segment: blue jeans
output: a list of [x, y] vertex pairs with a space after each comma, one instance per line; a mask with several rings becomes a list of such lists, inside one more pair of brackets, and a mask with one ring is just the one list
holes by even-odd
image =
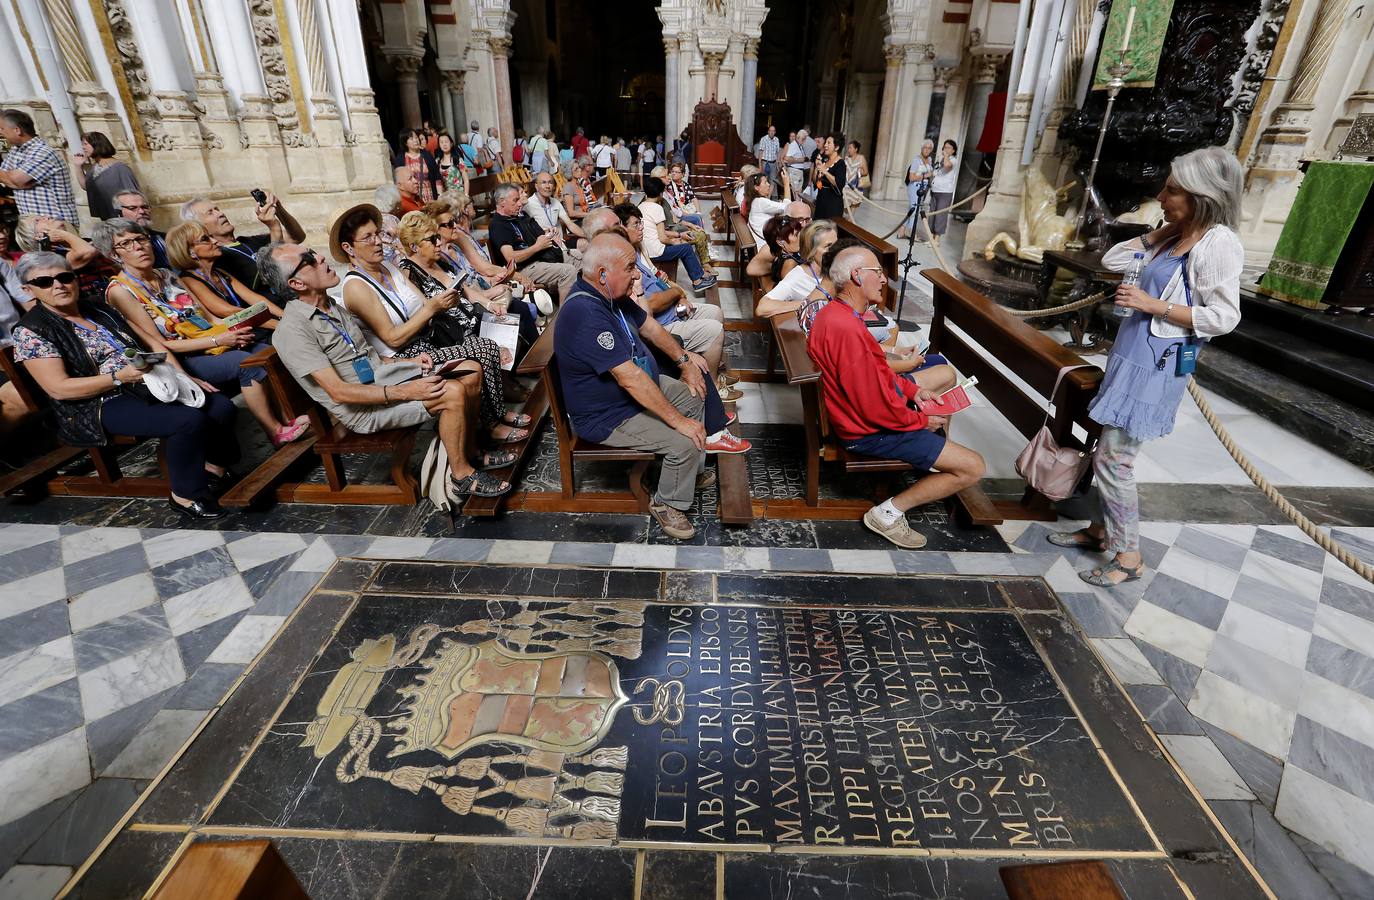
[[702, 279], [704, 272], [700, 261], [696, 253], [694, 245], [687, 243], [666, 246], [664, 252], [660, 256], [653, 258], [653, 262], [661, 265], [673, 260], [680, 261], [686, 269], [692, 282], [696, 283]]
[[183, 357], [181, 361], [188, 372], [193, 376], [220, 387], [231, 388], [236, 384], [241, 389], [262, 381], [266, 378], [266, 370], [260, 367], [240, 368], [240, 363], [250, 356], [267, 348], [267, 344], [257, 343], [243, 349], [230, 350], [216, 355], [201, 354]]
[[157, 437], [165, 440], [167, 468], [172, 492], [186, 499], [202, 499], [208, 496], [205, 463], [227, 466], [239, 460], [239, 448], [234, 428], [235, 406], [223, 393], [207, 393], [204, 407], [195, 408], [176, 403], [163, 403], [124, 392], [104, 403], [101, 410], [101, 424], [109, 434], [139, 437]]
[[703, 218], [699, 215], [694, 214], [690, 215], [682, 215], [680, 218], [681, 221], [690, 223], [695, 225], [698, 227], [704, 227]]
[[768, 181], [772, 182], [776, 180], [777, 168], [777, 164], [776, 160], [765, 160], [761, 162], [762, 170]]

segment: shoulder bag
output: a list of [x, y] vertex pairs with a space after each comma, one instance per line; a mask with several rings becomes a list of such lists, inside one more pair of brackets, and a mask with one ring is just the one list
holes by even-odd
[[[1041, 428], [1017, 457], [1015, 469], [1031, 488], [1052, 500], [1062, 500], [1071, 496], [1091, 464], [1092, 447], [1081, 449], [1060, 447], [1049, 426], [1051, 412], [1047, 409], [1045, 421]], [[1080, 365], [1061, 367], [1049, 398], [1050, 408], [1054, 406], [1062, 379], [1071, 370], [1090, 366]]]

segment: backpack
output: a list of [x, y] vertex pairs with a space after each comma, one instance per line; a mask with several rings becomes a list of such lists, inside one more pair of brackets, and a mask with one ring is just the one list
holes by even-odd
[[516, 142], [512, 150], [512, 158], [514, 162], [518, 164], [523, 163], [524, 159], [524, 147], [523, 142]]
[[477, 156], [478, 165], [485, 169], [493, 168], [496, 162], [494, 157], [487, 147], [484, 145], [478, 149]]

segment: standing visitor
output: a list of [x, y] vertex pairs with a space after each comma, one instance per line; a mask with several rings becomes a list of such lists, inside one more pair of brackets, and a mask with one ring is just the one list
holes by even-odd
[[78, 182], [87, 194], [88, 205], [93, 218], [102, 220], [119, 216], [113, 199], [123, 191], [141, 191], [139, 183], [131, 169], [123, 162], [115, 159], [115, 149], [110, 140], [104, 133], [92, 131], [82, 135], [82, 151], [72, 157], [77, 166]]
[[845, 188], [844, 192], [846, 212], [850, 217], [862, 202], [871, 184], [867, 161], [860, 152], [861, 146], [858, 141], [851, 141], [846, 145], [845, 166]]
[[614, 168], [615, 158], [615, 151], [609, 136], [603, 135], [591, 154], [595, 168], [595, 178], [603, 178], [608, 170]]
[[800, 197], [808, 179], [808, 175], [811, 168], [810, 155], [804, 150], [805, 142], [810, 140], [805, 130], [797, 131], [794, 138], [790, 140], [785, 149], [783, 161], [786, 167], [786, 177], [791, 181], [791, 196]]
[[[912, 160], [906, 173], [906, 188], [909, 208], [916, 206], [921, 196], [930, 189], [930, 182], [935, 172], [933, 156], [934, 142], [926, 138], [922, 143], [918, 153]], [[899, 236], [906, 239], [916, 227], [914, 211], [903, 223]], [[926, 240], [923, 236], [917, 234], [918, 240]]]
[[931, 204], [934, 210], [939, 213], [931, 218], [931, 230], [936, 243], [947, 231], [950, 213], [938, 211], [946, 209], [951, 205], [957, 181], [957, 143], [952, 140], [947, 140], [942, 143], [940, 158], [930, 181]]
[[776, 180], [778, 157], [781, 149], [775, 125], [769, 125], [767, 131], [760, 139], [756, 148], [756, 155], [766, 177], [771, 181]]
[[461, 153], [455, 150], [453, 138], [446, 130], [437, 136], [437, 150], [435, 158], [439, 168], [441, 192], [454, 191], [466, 193], [468, 181]]
[[418, 198], [421, 205], [430, 201], [442, 190], [439, 186], [441, 182], [439, 167], [433, 156], [424, 146], [424, 139], [420, 131], [413, 129], [405, 129], [400, 133], [399, 141], [402, 148], [393, 159], [394, 169], [407, 168], [413, 173], [417, 182], [416, 189]]
[[816, 219], [833, 219], [842, 217], [844, 213], [843, 191], [846, 175], [846, 166], [840, 150], [844, 143], [842, 135], [831, 134], [824, 138], [816, 161], [814, 186], [816, 190], [815, 210], [813, 214]]
[[32, 118], [20, 109], [0, 109], [0, 136], [11, 148], [0, 164], [0, 186], [11, 188], [20, 215], [42, 216], [73, 223], [79, 221], [71, 181], [66, 164], [53, 148], [36, 135]]

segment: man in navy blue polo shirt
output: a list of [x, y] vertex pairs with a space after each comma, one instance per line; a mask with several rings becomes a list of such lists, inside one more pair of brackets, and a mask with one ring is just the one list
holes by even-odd
[[[719, 431], [709, 435], [706, 426], [706, 363], [699, 355], [686, 350], [630, 297], [640, 275], [633, 246], [620, 234], [604, 233], [591, 240], [583, 254], [582, 272], [565, 299], [555, 324], [554, 346], [565, 403], [574, 431], [585, 439], [610, 446], [644, 450], [665, 456], [658, 485], [649, 509], [669, 537], [691, 539], [695, 530], [684, 513], [692, 504], [696, 488], [712, 484], [714, 473], [701, 473], [706, 452], [743, 452], [749, 445], [730, 435], [721, 422]], [[679, 379], [660, 373], [655, 348], [679, 367]]]

